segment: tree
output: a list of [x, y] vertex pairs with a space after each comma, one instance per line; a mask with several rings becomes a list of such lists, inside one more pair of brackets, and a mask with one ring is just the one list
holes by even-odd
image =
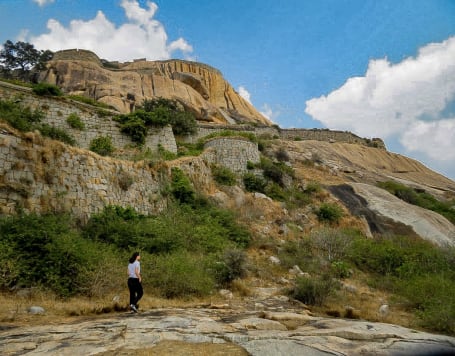
[[14, 70], [19, 70], [22, 76], [33, 68], [40, 70], [44, 69], [45, 63], [53, 57], [53, 52], [48, 50], [40, 51], [34, 48], [34, 45], [26, 42], [19, 41], [14, 43], [8, 39], [3, 45], [3, 48], [0, 52], [0, 63], [4, 71], [8, 72]]

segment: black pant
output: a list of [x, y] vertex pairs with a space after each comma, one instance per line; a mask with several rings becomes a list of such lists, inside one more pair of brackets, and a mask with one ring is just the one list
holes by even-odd
[[130, 304], [137, 306], [137, 304], [142, 297], [143, 295], [143, 291], [142, 284], [140, 283], [138, 278], [129, 278], [128, 281], [128, 286], [130, 294]]

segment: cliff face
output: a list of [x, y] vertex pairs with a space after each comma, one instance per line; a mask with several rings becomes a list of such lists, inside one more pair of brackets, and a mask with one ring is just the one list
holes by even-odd
[[110, 105], [123, 113], [128, 113], [136, 106], [141, 105], [143, 100], [158, 97], [178, 100], [182, 105], [193, 112], [198, 120], [219, 123], [257, 122], [268, 125], [273, 124], [260, 114], [254, 107], [241, 97], [223, 77], [219, 71], [209, 66], [199, 63], [179, 60], [157, 61], [149, 61], [141, 60], [130, 63], [104, 63], [92, 52], [81, 50], [70, 50], [57, 52], [45, 71], [40, 73], [40, 80], [57, 85], [67, 94], [84, 95]]

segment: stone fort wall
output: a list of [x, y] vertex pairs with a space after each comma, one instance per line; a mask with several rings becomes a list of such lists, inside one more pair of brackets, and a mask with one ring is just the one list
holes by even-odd
[[41, 213], [50, 212], [68, 212], [85, 221], [92, 214], [100, 212], [106, 205], [133, 206], [141, 214], [151, 214], [164, 210], [166, 201], [161, 198], [160, 192], [162, 188], [160, 175], [150, 167], [127, 161], [115, 160], [108, 157], [103, 157], [88, 151], [65, 145], [57, 141], [46, 139], [35, 133], [15, 134], [4, 127], [0, 131], [0, 215], [13, 215], [20, 209], [29, 212]]
[[[43, 122], [63, 130], [75, 138], [78, 147], [88, 149], [92, 140], [101, 136], [110, 136], [114, 147], [119, 148], [124, 148], [133, 144], [131, 138], [119, 131], [118, 123], [112, 119], [116, 112], [110, 111], [103, 109], [97, 109], [89, 105], [65, 98], [51, 97], [46, 97], [34, 95], [30, 88], [22, 87], [3, 82], [0, 82], [0, 99], [9, 100], [20, 103], [24, 107], [29, 107], [34, 110], [37, 109], [43, 112], [45, 116]], [[156, 151], [159, 145], [168, 151], [176, 153], [177, 149], [174, 135], [170, 126], [162, 128], [157, 128], [150, 130], [146, 138], [144, 146], [152, 151]], [[70, 114], [77, 114], [85, 126], [85, 130], [79, 130], [71, 127], [66, 121]]]

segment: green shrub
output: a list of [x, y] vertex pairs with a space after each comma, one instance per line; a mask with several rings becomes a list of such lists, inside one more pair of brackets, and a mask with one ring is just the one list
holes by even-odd
[[196, 255], [185, 252], [176, 252], [171, 254], [153, 256], [153, 260], [151, 264], [151, 278], [150, 283], [157, 291], [162, 296], [168, 298], [184, 298], [199, 297], [207, 295], [212, 291], [215, 285], [215, 281], [208, 271], [207, 265], [207, 261], [202, 255]]
[[135, 117], [131, 117], [122, 123], [120, 127], [120, 131], [130, 136], [132, 141], [142, 146], [145, 142], [145, 139], [147, 135], [148, 130], [145, 124], [141, 119]]
[[316, 214], [319, 220], [320, 221], [332, 223], [337, 223], [343, 216], [343, 212], [342, 208], [338, 205], [334, 203], [324, 203], [317, 209]]
[[74, 145], [76, 144], [76, 140], [70, 135], [63, 130], [52, 126], [47, 124], [40, 124], [35, 127], [35, 129], [39, 130], [43, 136], [51, 138], [62, 142], [70, 145]]
[[265, 193], [265, 190], [267, 183], [263, 178], [259, 177], [252, 173], [249, 173], [249, 172], [244, 175], [243, 180], [244, 185], [246, 190], [252, 192], [256, 192]]
[[271, 182], [266, 185], [265, 190], [265, 194], [272, 199], [275, 200], [279, 201], [284, 202], [288, 200], [290, 196], [287, 189], [285, 189], [278, 184], [274, 182]]
[[331, 270], [333, 275], [337, 278], [343, 279], [348, 278], [352, 275], [352, 271], [347, 263], [342, 261], [333, 261], [331, 264]]
[[254, 168], [256, 167], [255, 163], [254, 163], [250, 161], [248, 161], [247, 164], [247, 169], [250, 170], [256, 169]]
[[69, 220], [67, 216], [46, 215], [40, 216], [32, 214], [28, 215], [22, 215], [2, 220], [0, 227], [0, 234], [2, 243], [8, 245], [12, 255], [2, 256], [15, 265], [16, 280], [10, 280], [9, 284], [21, 287], [28, 287], [40, 285], [46, 286], [62, 296], [66, 296], [77, 293], [78, 273], [82, 260], [80, 253], [74, 246], [76, 238], [69, 225]]
[[235, 185], [237, 181], [237, 178], [235, 174], [229, 169], [223, 166], [215, 165], [214, 164], [211, 168], [212, 174], [216, 182], [222, 185], [231, 186]]
[[203, 145], [208, 141], [213, 138], [220, 137], [242, 137], [252, 142], [258, 142], [257, 137], [252, 133], [239, 131], [227, 130], [224, 130], [220, 131], [214, 132], [198, 140], [198, 142], [202, 145]]
[[137, 247], [138, 245], [137, 227], [142, 220], [142, 217], [131, 207], [124, 208], [119, 206], [107, 206], [102, 212], [92, 215], [87, 223], [82, 230], [83, 236], [88, 239], [113, 244], [120, 248], [126, 249], [130, 247]]
[[447, 201], [440, 201], [430, 194], [423, 191], [416, 190], [398, 182], [390, 181], [383, 182], [379, 182], [378, 186], [388, 191], [399, 198], [411, 204], [415, 205], [437, 212], [445, 217], [455, 225], [455, 209], [452, 208], [455, 204], [455, 200]]
[[16, 129], [20, 131], [25, 132], [34, 130], [44, 117], [44, 115], [41, 111], [37, 110], [32, 111], [29, 107], [23, 107], [18, 103], [10, 101], [0, 100], [0, 119], [6, 121], [10, 125]]
[[181, 142], [177, 141], [178, 149], [178, 155], [179, 157], [184, 156], [198, 156], [202, 153], [204, 149], [203, 144], [199, 143], [201, 142], [195, 143], [189, 143]]
[[411, 307], [416, 310], [418, 315], [421, 319], [421, 325], [436, 331], [451, 334], [455, 334], [455, 285], [454, 276], [446, 275], [441, 275], [429, 274], [427, 275], [415, 276], [410, 279], [400, 282], [399, 287], [401, 293], [408, 301]]
[[281, 162], [289, 162], [290, 160], [289, 153], [283, 148], [281, 146], [275, 154], [276, 159]]
[[278, 255], [281, 262], [281, 265], [287, 269], [291, 268], [296, 265], [305, 270], [312, 269], [310, 268], [317, 257], [313, 253], [310, 239], [306, 237], [307, 238], [300, 239], [296, 241], [289, 241], [284, 244], [280, 249]]
[[161, 159], [166, 160], [166, 161], [173, 160], [177, 158], [177, 154], [174, 153], [167, 150], [160, 144], [158, 146], [158, 153]]
[[63, 94], [59, 87], [55, 85], [46, 83], [38, 83], [40, 84], [33, 85], [32, 90], [36, 95], [43, 96], [62, 96]]
[[195, 201], [195, 193], [194, 189], [191, 184], [190, 180], [189, 180], [181, 169], [174, 167], [171, 171], [171, 185], [170, 190], [172, 194], [177, 201], [182, 204], [193, 204]]
[[85, 125], [84, 123], [79, 116], [75, 113], [71, 113], [67, 118], [66, 121], [72, 128], [80, 130], [84, 130], [85, 129]]
[[323, 305], [327, 298], [334, 292], [339, 288], [339, 284], [333, 280], [331, 276], [327, 274], [320, 277], [314, 277], [310, 278], [304, 277], [297, 277], [295, 286], [291, 294], [293, 298], [298, 300], [306, 304], [311, 305], [316, 305], [320, 306]]
[[148, 129], [148, 127], [153, 126], [164, 127], [162, 126], [171, 125], [174, 135], [185, 135], [195, 133], [197, 129], [196, 119], [192, 113], [180, 109], [176, 102], [172, 100], [161, 98], [156, 99], [144, 100], [141, 108], [138, 109], [131, 113], [117, 116], [115, 120], [121, 123], [120, 130], [126, 134], [130, 135], [133, 141], [141, 145], [144, 144]]
[[322, 189], [321, 185], [317, 182], [311, 181], [313, 182], [308, 182], [308, 184], [306, 184], [304, 191], [305, 193], [310, 194], [318, 193], [322, 191]]
[[214, 272], [216, 282], [222, 286], [226, 286], [235, 279], [245, 277], [247, 273], [247, 261], [246, 254], [243, 250], [235, 249], [230, 248], [230, 249], [225, 250], [221, 257], [222, 258], [217, 259], [212, 268]]
[[112, 141], [110, 137], [106, 136], [101, 136], [94, 139], [90, 142], [89, 150], [103, 156], [107, 156], [112, 154], [115, 149], [112, 143]]

